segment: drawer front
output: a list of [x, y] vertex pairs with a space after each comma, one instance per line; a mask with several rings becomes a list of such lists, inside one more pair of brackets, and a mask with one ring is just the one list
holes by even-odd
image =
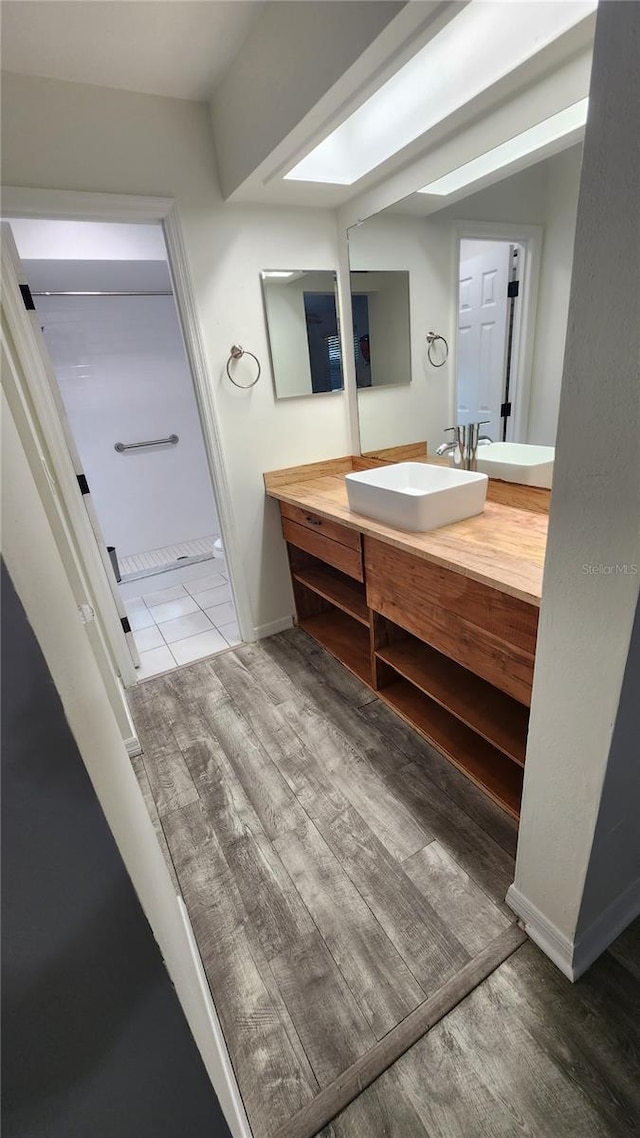
[[530, 705], [538, 616], [537, 608], [485, 585], [369, 538], [365, 538], [365, 558], [368, 606], [380, 613], [524, 704]]
[[361, 552], [361, 536], [359, 532], [334, 521], [322, 517], [314, 513], [286, 503], [281, 503], [281, 509], [282, 519], [286, 518], [299, 525], [303, 526], [351, 549]]
[[360, 581], [364, 580], [362, 555], [360, 547], [356, 549], [345, 546], [310, 527], [301, 525], [283, 516], [282, 521], [283, 536], [288, 543], [311, 554], [315, 557]]

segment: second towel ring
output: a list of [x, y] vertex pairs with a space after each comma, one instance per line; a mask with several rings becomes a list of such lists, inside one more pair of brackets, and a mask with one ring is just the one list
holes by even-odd
[[[427, 343], [427, 357], [432, 366], [439, 367], [443, 366], [447, 362], [449, 351], [449, 347], [446, 339], [442, 336], [433, 332], [428, 332], [426, 337]], [[431, 354], [434, 343], [438, 341], [442, 341], [445, 348], [444, 360], [437, 362], [433, 359]]]
[[[235, 386], [241, 389], [248, 389], [253, 387], [259, 380], [261, 373], [261, 366], [257, 356], [238, 345], [233, 345], [230, 350], [230, 354], [226, 366], [226, 371], [229, 379]], [[241, 384], [236, 381], [231, 374], [230, 367], [232, 360], [240, 360], [245, 354], [254, 359], [257, 365], [257, 374], [254, 380], [247, 384]]]

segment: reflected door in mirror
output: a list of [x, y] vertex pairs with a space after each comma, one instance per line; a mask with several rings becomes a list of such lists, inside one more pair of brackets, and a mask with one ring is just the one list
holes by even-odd
[[461, 425], [476, 422], [486, 422], [486, 433], [495, 439], [501, 438], [501, 408], [506, 399], [507, 359], [509, 319], [508, 285], [514, 249], [508, 242], [462, 239], [460, 245], [459, 301], [457, 360], [457, 422]]

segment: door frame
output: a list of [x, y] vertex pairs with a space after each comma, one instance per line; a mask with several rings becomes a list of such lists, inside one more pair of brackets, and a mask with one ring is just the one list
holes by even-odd
[[[239, 541], [233, 515], [229, 482], [200, 327], [177, 203], [171, 198], [15, 187], [2, 187], [2, 217], [131, 223], [158, 223], [162, 225], [174, 295], [190, 370], [225, 553], [241, 638], [245, 640], [255, 639], [243, 569]], [[136, 678], [107, 578], [93, 535], [89, 536], [77, 507], [82, 505], [76, 480], [62, 477], [59, 486], [86, 569], [102, 622], [107, 630], [113, 665], [126, 687], [135, 686]], [[72, 465], [48, 383], [44, 391], [41, 368], [31, 366], [24, 369], [37, 410], [39, 426], [58, 468]], [[9, 314], [10, 329], [18, 345], [25, 347], [24, 325], [29, 326], [26, 316], [15, 310]], [[31, 364], [36, 364], [31, 348]], [[86, 548], [90, 539], [94, 550]]]
[[520, 245], [524, 250], [524, 267], [520, 275], [522, 303], [516, 305], [514, 317], [510, 395], [515, 406], [508, 438], [511, 441], [527, 441], [540, 268], [543, 230], [538, 226], [510, 223], [457, 220], [453, 222], [453, 298], [450, 334], [451, 383], [450, 400], [451, 424], [456, 422], [457, 394], [457, 361], [460, 243], [462, 239], [472, 239], [502, 241]]

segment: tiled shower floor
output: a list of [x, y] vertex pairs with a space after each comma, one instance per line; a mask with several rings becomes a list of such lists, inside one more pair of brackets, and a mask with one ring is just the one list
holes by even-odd
[[240, 643], [237, 620], [224, 559], [213, 559], [124, 584], [119, 586], [141, 661], [137, 674], [139, 680], [211, 655]]

